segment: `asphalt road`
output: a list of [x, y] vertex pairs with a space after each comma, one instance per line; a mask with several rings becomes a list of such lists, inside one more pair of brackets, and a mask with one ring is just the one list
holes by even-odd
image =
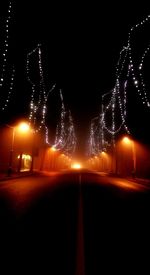
[[0, 183], [0, 245], [1, 249], [0, 264], [0, 274], [10, 274], [10, 269], [12, 274], [48, 274], [57, 275], [61, 274], [70, 275], [126, 274], [150, 274], [150, 267], [149, 263], [150, 253], [150, 227], [149, 223], [150, 211], [150, 195], [149, 188], [123, 179], [118, 179], [100, 174], [87, 171], [57, 173], [31, 176], [18, 179], [14, 179]]

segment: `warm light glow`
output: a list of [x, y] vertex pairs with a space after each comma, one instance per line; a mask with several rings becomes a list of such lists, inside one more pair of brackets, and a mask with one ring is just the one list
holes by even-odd
[[54, 147], [49, 148], [51, 149], [51, 151], [55, 152], [56, 150], [56, 148]]
[[131, 141], [128, 137], [124, 137], [123, 140], [124, 143], [128, 145], [129, 143], [130, 145]]
[[71, 166], [72, 169], [81, 169], [82, 167], [80, 163], [73, 163]]
[[30, 125], [24, 122], [23, 122], [21, 123], [20, 123], [18, 127], [17, 127], [20, 132], [28, 132], [30, 128], [29, 126]]
[[[22, 159], [31, 160], [31, 156], [30, 155], [22, 154]], [[20, 159], [20, 155], [19, 154], [17, 158]]]

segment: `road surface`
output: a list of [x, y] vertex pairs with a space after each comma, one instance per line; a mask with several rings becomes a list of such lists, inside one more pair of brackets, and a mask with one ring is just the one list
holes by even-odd
[[0, 274], [9, 274], [7, 269], [11, 270], [12, 274], [47, 274], [57, 275], [61, 274], [70, 275], [126, 274], [150, 274], [149, 260], [150, 252], [150, 227], [149, 223], [150, 215], [150, 195], [149, 188], [145, 186], [119, 178], [109, 177], [102, 174], [85, 171], [67, 171], [63, 173], [44, 174], [37, 174], [33, 176], [10, 180], [0, 183], [0, 241], [1, 245], [0, 270]]

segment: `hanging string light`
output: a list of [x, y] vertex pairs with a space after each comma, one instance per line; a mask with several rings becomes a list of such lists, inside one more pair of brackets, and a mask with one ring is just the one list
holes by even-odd
[[[141, 82], [141, 88], [143, 92], [145, 102], [144, 100], [145, 103], [146, 101], [147, 107], [150, 107], [150, 95], [148, 95], [148, 91], [147, 91], [144, 79], [143, 72], [143, 66], [144, 60], [150, 49], [150, 45], [148, 45], [148, 46], [144, 52], [142, 56], [141, 61], [139, 67], [139, 74]], [[141, 93], [140, 94], [141, 96]]]
[[[146, 104], [146, 106], [150, 107], [150, 97], [146, 88], [143, 75], [143, 64], [146, 57], [150, 49], [150, 45], [148, 45], [144, 51], [140, 60], [140, 64], [136, 67], [133, 60], [133, 50], [132, 45], [133, 35], [136, 29], [142, 27], [149, 22], [150, 18], [149, 14], [145, 19], [131, 28], [128, 34], [127, 46], [124, 46], [120, 52], [120, 53], [116, 68], [116, 78], [115, 85], [111, 92], [107, 93], [102, 96], [102, 108], [100, 116], [99, 114], [99, 119], [101, 127], [101, 131], [99, 131], [101, 138], [101, 145], [102, 143], [101, 149], [105, 148], [106, 138], [105, 139], [106, 133], [110, 134], [112, 140], [114, 144], [115, 140], [115, 135], [117, 134], [124, 128], [127, 133], [130, 133], [128, 128], [126, 124], [127, 111], [126, 107], [127, 101], [127, 89], [129, 80], [131, 75], [133, 83], [137, 90], [142, 100], [143, 104]], [[91, 127], [90, 140], [91, 154], [96, 154], [95, 146], [94, 131], [92, 125]], [[110, 98], [105, 106], [104, 99], [109, 96]], [[112, 120], [111, 127], [107, 125], [110, 121], [110, 112]], [[117, 121], [119, 121], [119, 116], [118, 109], [120, 113], [120, 122], [117, 127]], [[107, 113], [109, 114], [107, 117]]]
[[90, 133], [88, 143], [88, 156], [93, 156], [97, 154], [98, 154], [98, 153], [100, 149], [99, 138], [100, 134], [99, 129], [100, 131], [99, 126], [99, 117], [96, 117], [92, 119], [90, 125]]
[[56, 148], [60, 148], [61, 149], [65, 147], [66, 139], [65, 123], [65, 119], [66, 113], [65, 107], [63, 99], [62, 91], [60, 90], [61, 107], [61, 110], [60, 121], [57, 126], [56, 129], [56, 135], [54, 145]]
[[[125, 63], [127, 56], [128, 47], [123, 47], [123, 48], [120, 53], [119, 59], [116, 68], [116, 80], [114, 89], [111, 90], [111, 92], [107, 93], [102, 96], [103, 116], [103, 127], [106, 131], [112, 135], [112, 139], [114, 140], [114, 136], [120, 131], [123, 126], [127, 132], [129, 132], [128, 128], [126, 124], [126, 113], [127, 115], [126, 106], [126, 94], [127, 84], [129, 76], [129, 69], [125, 75], [125, 81], [122, 81], [122, 75], [125, 68]], [[112, 125], [111, 130], [107, 125], [107, 123], [105, 118], [107, 114], [107, 113], [111, 108], [112, 118]], [[115, 118], [115, 114], [116, 110], [118, 113], [118, 107], [120, 111], [121, 122], [120, 125], [116, 126]], [[107, 96], [110, 95], [110, 99], [108, 104], [105, 107], [103, 102], [105, 97]], [[124, 85], [122, 89], [122, 86], [122, 82], [124, 82]], [[124, 58], [122, 58], [123, 53], [124, 54]]]
[[8, 10], [8, 14], [6, 19], [5, 28], [5, 34], [4, 45], [4, 49], [2, 55], [2, 67], [0, 79], [0, 87], [2, 87], [4, 82], [5, 73], [6, 71], [6, 67], [8, 56], [9, 36], [9, 27], [11, 18], [12, 6], [12, 1], [10, 1], [9, 4]]
[[15, 69], [13, 65], [11, 80], [9, 90], [4, 104], [2, 108], [2, 111], [6, 111], [5, 110], [8, 106], [12, 92], [14, 84]]
[[[0, 72], [0, 90], [2, 89], [5, 84], [10, 80], [8, 80], [8, 76], [10, 69], [10, 64], [8, 69], [8, 56], [9, 38], [9, 34], [10, 24], [12, 17], [12, 1], [9, 1], [9, 4], [6, 18], [5, 25], [5, 33], [4, 42], [4, 46], [2, 54], [1, 62], [2, 66]], [[15, 69], [13, 64], [12, 69], [11, 77], [10, 86], [8, 89], [8, 93], [7, 95], [5, 90], [5, 92], [6, 96], [2, 96], [2, 92], [0, 96], [4, 98], [1, 98], [0, 107], [2, 111], [5, 111], [8, 106], [11, 96], [11, 94], [13, 90], [14, 81]], [[7, 77], [7, 81], [6, 79]]]
[[71, 111], [69, 109], [68, 125], [67, 129], [66, 127], [67, 131], [66, 138], [65, 146], [64, 150], [65, 154], [70, 156], [75, 152], [77, 140], [75, 132], [75, 129], [72, 116], [71, 113]]
[[[35, 131], [37, 132], [43, 129], [44, 129], [45, 133], [45, 140], [47, 144], [51, 145], [49, 141], [49, 137], [48, 128], [45, 122], [47, 110], [47, 102], [50, 94], [54, 89], [56, 85], [53, 85], [51, 89], [47, 92], [46, 91], [43, 74], [41, 54], [41, 45], [38, 45], [35, 49], [28, 53], [27, 58], [26, 69], [28, 82], [30, 83], [32, 89], [30, 105], [30, 109], [29, 120], [34, 126]], [[63, 97], [62, 92], [60, 89], [61, 108], [61, 112], [60, 121], [57, 126], [56, 129], [56, 135], [53, 147], [59, 150], [62, 150], [67, 154], [73, 153], [75, 149], [76, 145], [76, 139], [73, 122], [72, 117], [70, 111], [68, 117], [67, 116], [67, 111], [66, 113]], [[32, 81], [30, 76], [31, 74], [31, 57], [33, 57], [33, 55], [39, 56], [38, 57], [38, 62], [39, 80], [38, 84]], [[65, 123], [68, 119], [69, 123]]]
[[55, 141], [53, 147], [54, 147], [58, 150], [60, 150], [64, 152], [65, 154], [70, 156], [71, 155], [75, 152], [76, 146], [76, 137], [74, 125], [73, 120], [71, 113], [71, 111], [66, 111], [63, 98], [62, 90], [60, 90], [61, 107], [60, 122], [57, 124], [56, 131]]
[[72, 115], [71, 116], [71, 111], [66, 111], [63, 98], [62, 90], [60, 90], [61, 107], [60, 122], [57, 124], [56, 131], [55, 141], [53, 146], [58, 150], [62, 150], [65, 154], [70, 156], [75, 152], [76, 146], [76, 137], [74, 125]]
[[143, 69], [143, 64], [145, 57], [149, 51], [149, 46], [147, 47], [142, 56], [141, 61], [139, 66], [134, 65], [133, 56], [132, 42], [133, 36], [136, 30], [136, 29], [143, 28], [145, 25], [146, 24], [150, 22], [150, 15], [148, 15], [145, 19], [131, 28], [129, 33], [128, 36], [128, 40], [129, 64], [129, 68], [131, 72], [133, 83], [139, 95], [139, 96], [142, 100], [142, 102], [145, 106], [150, 107], [150, 102], [148, 93], [145, 87], [145, 86], [142, 69]]
[[[43, 130], [45, 131], [45, 140], [49, 145], [48, 129], [45, 123], [46, 116], [47, 110], [47, 104], [48, 98], [50, 94], [54, 89], [56, 85], [56, 84], [53, 85], [51, 89], [47, 92], [46, 91], [43, 73], [42, 63], [41, 52], [41, 45], [39, 44], [38, 43], [37, 47], [27, 54], [27, 61], [26, 66], [27, 78], [28, 82], [31, 84], [32, 91], [31, 95], [30, 108], [29, 120], [30, 122], [33, 126], [36, 132]], [[38, 57], [38, 64], [39, 78], [38, 85], [36, 82], [36, 84], [31, 80], [30, 73], [31, 70], [30, 59], [34, 54]]]

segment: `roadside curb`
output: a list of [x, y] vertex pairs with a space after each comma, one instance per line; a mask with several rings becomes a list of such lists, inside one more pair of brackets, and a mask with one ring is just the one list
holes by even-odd
[[125, 179], [129, 181], [134, 182], [138, 184], [143, 184], [141, 185], [149, 186], [150, 188], [150, 179], [136, 178], [137, 177], [132, 178], [134, 177], [124, 177], [120, 175], [113, 173], [109, 173], [109, 176], [112, 177], [120, 178]]
[[0, 178], [0, 182], [7, 181], [15, 179], [24, 177], [31, 176], [37, 173], [33, 172], [30, 172], [30, 173], [19, 174], [17, 175], [7, 176], [7, 175]]
[[134, 182], [138, 184], [141, 184], [146, 186], [150, 186], [150, 179], [146, 179], [136, 178], [127, 178], [128, 180]]

